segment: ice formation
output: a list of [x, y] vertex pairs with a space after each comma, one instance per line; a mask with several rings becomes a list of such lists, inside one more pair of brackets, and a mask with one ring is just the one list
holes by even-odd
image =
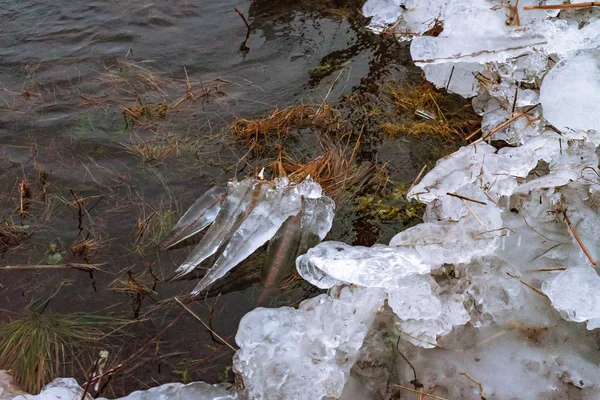
[[[292, 183], [286, 178], [278, 178], [272, 183], [261, 179], [249, 178], [239, 182], [234, 180], [228, 183], [227, 188], [214, 187], [201, 196], [180, 219], [162, 245], [164, 250], [198, 233], [210, 225], [208, 230], [194, 250], [178, 268], [176, 278], [189, 273], [202, 262], [214, 254], [218, 255], [214, 263], [192, 292], [194, 296], [203, 291], [272, 238], [275, 244], [284, 235], [297, 234], [296, 247], [293, 251], [294, 256], [301, 254], [322, 240], [330, 229], [333, 220], [334, 202], [323, 194], [319, 184], [308, 178], [298, 184]], [[290, 232], [290, 227], [297, 220], [299, 230]]]
[[[189, 384], [171, 383], [156, 387], [143, 391], [137, 391], [116, 400], [157, 400], [166, 399], [189, 400], [235, 400], [238, 396], [231, 384], [209, 384], [202, 382], [194, 382]], [[83, 398], [85, 391], [74, 378], [58, 378], [43, 388], [40, 394], [36, 395], [32, 395], [19, 391], [17, 388], [5, 393], [1, 390], [5, 385], [0, 385], [0, 400], [85, 400]], [[3, 371], [0, 371], [0, 384], [3, 384], [3, 375]], [[93, 400], [94, 399], [90, 394], [86, 394], [86, 399]], [[9, 380], [10, 376], [4, 375]], [[98, 400], [106, 400], [103, 397]]]
[[[439, 399], [600, 399], [600, 280], [597, 263], [600, 258], [600, 177], [597, 147], [600, 143], [600, 12], [594, 7], [543, 10], [537, 0], [367, 0], [363, 9], [375, 30], [393, 29], [402, 40], [411, 37], [411, 55], [433, 84], [473, 99], [473, 108], [483, 116], [481, 138], [441, 160], [407, 195], [427, 205], [423, 223], [397, 234], [388, 245], [357, 247], [335, 242], [321, 242], [296, 259], [297, 270], [305, 279], [328, 292], [291, 308], [257, 308], [242, 319], [236, 340], [240, 348], [233, 359], [241, 399], [353, 399], [380, 398], [397, 384], [421, 390], [435, 389]], [[322, 239], [330, 224], [332, 206], [327, 206], [315, 220], [304, 210], [301, 223], [296, 217], [305, 201], [322, 198], [315, 187], [290, 186], [284, 181], [273, 187], [252, 180], [231, 183], [219, 211], [191, 212], [194, 218], [215, 219], [199, 256], [206, 257], [224, 246], [220, 257], [231, 257], [226, 242], [245, 249], [235, 256], [218, 262], [212, 280], [283, 229], [291, 229], [307, 220], [312, 232]], [[182, 271], [194, 267], [198, 260], [183, 264]], [[199, 202], [208, 208], [212, 202], [208, 197]], [[260, 217], [274, 213], [273, 222]], [[260, 233], [254, 242], [246, 235]], [[542, 4], [563, 4], [550, 0]]]
[[[330, 293], [302, 304], [299, 309], [255, 310], [244, 317], [237, 339], [236, 371], [248, 390], [249, 398], [362, 398], [341, 387], [353, 386], [367, 365], [384, 360], [389, 343], [381, 332], [400, 338], [398, 345], [414, 369], [400, 359], [387, 367], [401, 383], [438, 387], [436, 394], [445, 398], [600, 399], [600, 356], [597, 351], [600, 323], [600, 279], [595, 263], [600, 257], [600, 175], [598, 171], [600, 67], [600, 13], [594, 8], [559, 10], [523, 9], [539, 3], [531, 0], [516, 3], [486, 0], [368, 0], [362, 9], [376, 31], [394, 30], [402, 40], [412, 36], [411, 54], [428, 79], [441, 88], [472, 98], [475, 110], [483, 115], [481, 138], [442, 160], [407, 195], [427, 204], [424, 223], [401, 232], [387, 246], [357, 247], [335, 242], [322, 242], [297, 259], [297, 269], [305, 279]], [[347, 297], [359, 312], [351, 314], [354, 324], [369, 326], [367, 334], [356, 335], [363, 347], [349, 351], [337, 338], [349, 331], [338, 331], [333, 341], [326, 326], [348, 321], [347, 308], [332, 307], [340, 290], [361, 294]], [[336, 354], [342, 350], [337, 364], [313, 354]], [[305, 335], [320, 335], [320, 341], [304, 340]], [[317, 317], [307, 322], [307, 306]], [[320, 372], [331, 378], [325, 381], [313, 377]], [[508, 146], [491, 145], [490, 140], [507, 142]], [[436, 24], [440, 35], [429, 36]], [[387, 318], [388, 323], [380, 326], [376, 321]]]

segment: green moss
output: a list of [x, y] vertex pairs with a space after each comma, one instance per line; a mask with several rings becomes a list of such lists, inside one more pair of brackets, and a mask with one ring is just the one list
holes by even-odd
[[401, 223], [402, 230], [421, 222], [423, 213], [425, 208], [424, 204], [414, 201], [406, 200], [407, 186], [403, 184], [395, 184], [392, 189], [378, 194], [358, 197], [356, 212], [363, 217], [369, 218], [375, 222], [392, 222]]

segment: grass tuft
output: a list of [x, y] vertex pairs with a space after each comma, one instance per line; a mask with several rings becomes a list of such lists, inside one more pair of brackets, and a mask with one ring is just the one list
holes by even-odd
[[110, 318], [85, 313], [57, 314], [32, 304], [24, 310], [23, 314], [14, 319], [10, 322], [0, 327], [0, 369], [10, 370], [16, 380], [24, 390], [30, 393], [37, 393], [50, 381], [64, 374], [71, 375], [67, 368], [73, 364], [74, 358], [87, 358], [91, 359], [100, 341], [105, 335], [104, 328], [115, 324], [117, 320]]
[[233, 134], [236, 139], [246, 143], [249, 148], [253, 148], [260, 151], [265, 144], [274, 139], [278, 140], [284, 138], [293, 130], [309, 128], [323, 132], [338, 132], [343, 131], [342, 126], [343, 122], [340, 113], [336, 110], [326, 105], [320, 107], [316, 107], [307, 105], [300, 105], [296, 106], [291, 106], [280, 110], [276, 110], [270, 115], [265, 118], [252, 120], [236, 117], [230, 127]]
[[375, 167], [369, 163], [358, 163], [355, 158], [357, 147], [346, 149], [339, 145], [331, 144], [324, 150], [323, 154], [307, 162], [302, 162], [295, 160], [290, 155], [284, 155], [270, 165], [278, 176], [287, 176], [292, 182], [300, 182], [308, 176], [321, 185], [324, 193], [336, 200], [351, 188], [353, 192], [359, 191], [370, 179], [374, 175]]
[[401, 121], [395, 121], [381, 125], [383, 132], [392, 137], [405, 136], [435, 137], [448, 141], [461, 141], [480, 125], [480, 117], [475, 113], [470, 105], [452, 95], [448, 95], [441, 90], [436, 89], [434, 85], [427, 83], [417, 86], [405, 86], [394, 81], [385, 86], [384, 90], [392, 99], [398, 111], [407, 116]]

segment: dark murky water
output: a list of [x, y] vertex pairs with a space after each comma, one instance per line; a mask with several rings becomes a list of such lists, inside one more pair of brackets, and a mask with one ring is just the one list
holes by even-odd
[[[0, 1], [0, 205], [5, 224], [22, 226], [28, 237], [23, 240], [3, 238], [1, 264], [95, 263], [103, 265], [93, 274], [72, 269], [0, 271], [0, 324], [35, 299], [45, 299], [54, 294], [48, 308], [55, 312], [88, 311], [142, 320], [114, 339], [114, 356], [123, 359], [149, 340], [180, 312], [174, 305], [159, 305], [160, 300], [187, 293], [194, 285], [189, 281], [156, 284], [149, 270], [160, 280], [169, 276], [190, 248], [161, 253], [155, 248], [159, 238], [200, 194], [214, 183], [253, 173], [262, 160], [250, 156], [239, 162], [247, 150], [219, 132], [236, 114], [247, 118], [263, 116], [278, 108], [302, 103], [319, 104], [325, 99], [334, 104], [355, 89], [366, 90], [385, 76], [414, 79], [406, 48], [364, 30], [365, 21], [358, 14], [361, 1], [237, 1], [233, 0], [152, 2], [135, 0], [127, 2]], [[127, 391], [181, 379], [187, 370], [191, 379], [213, 382], [232, 379], [225, 369], [231, 362], [231, 350], [212, 340], [208, 331], [187, 314], [112, 382], [106, 395], [118, 395]], [[223, 295], [204, 298], [192, 308], [230, 342], [241, 317], [253, 308], [260, 286], [255, 284], [258, 274], [250, 265], [262, 262], [260, 253], [238, 268], [239, 272], [214, 291]], [[365, 136], [360, 156], [376, 162], [392, 161], [388, 167], [395, 179], [410, 181], [418, 173], [402, 143], [383, 146]], [[187, 100], [158, 124], [126, 126], [122, 112], [124, 107], [173, 101], [186, 93], [186, 72], [197, 96], [193, 102]], [[289, 304], [311, 294], [302, 286], [276, 300], [276, 304]], [[346, 221], [335, 228], [339, 239], [357, 238], [356, 228]], [[26, 184], [32, 197], [23, 206], [20, 186]], [[147, 294], [139, 297], [130, 290], [146, 286]], [[250, 32], [246, 27], [236, 8], [249, 20]], [[132, 145], [147, 152], [135, 155]], [[80, 243], [89, 240], [87, 250]], [[73, 373], [82, 376], [77, 366]]]

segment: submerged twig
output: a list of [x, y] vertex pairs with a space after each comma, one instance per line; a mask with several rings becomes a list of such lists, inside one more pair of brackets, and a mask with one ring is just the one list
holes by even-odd
[[53, 269], [66, 269], [70, 268], [79, 270], [87, 272], [98, 271], [102, 271], [99, 267], [104, 265], [107, 263], [91, 264], [67, 263], [65, 264], [47, 264], [25, 265], [16, 264], [14, 265], [8, 265], [0, 267], [0, 271], [5, 270], [30, 270]]
[[399, 347], [399, 343], [402, 336], [403, 335], [399, 335], [397, 341], [396, 345], [396, 349], [397, 351], [400, 355], [408, 364], [411, 368], [413, 372], [414, 376], [414, 380], [409, 383], [413, 384], [415, 387], [415, 389], [422, 389], [423, 385], [418, 381], [416, 370], [412, 364], [404, 354], [400, 351]]
[[472, 376], [465, 372], [461, 372], [460, 375], [464, 376], [468, 379], [474, 383], [478, 385], [479, 389], [479, 393], [481, 400], [486, 400], [487, 398], [484, 393], [483, 385], [478, 381], [472, 377]]
[[395, 387], [411, 392], [416, 393], [424, 397], [431, 398], [437, 400], [448, 400], [448, 399], [441, 397], [428, 393], [427, 393], [417, 390], [404, 386], [395, 383]]
[[245, 39], [240, 46], [240, 51], [244, 53], [246, 53], [250, 50], [247, 46], [246, 44], [250, 36], [251, 30], [251, 28], [247, 21], [247, 20], [243, 13], [238, 10], [238, 8], [234, 8], [234, 10], [240, 17], [244, 23], [246, 27], [246, 35]]
[[[537, 104], [530, 107], [524, 111], [510, 118], [506, 121], [496, 127], [475, 142], [479, 142], [484, 140], [501, 130], [516, 120], [526, 115], [539, 105]], [[481, 131], [481, 127], [464, 139], [468, 141]]]
[[523, 271], [526, 272], [547, 272], [564, 271], [568, 269], [569, 268], [563, 267], [558, 267], [554, 268], [551, 268], [539, 269]]
[[549, 299], [549, 297], [544, 293], [538, 289], [525, 282], [518, 277], [508, 272], [505, 273], [511, 278], [519, 280], [523, 285], [529, 288], [538, 294], [544, 297]]
[[211, 333], [212, 334], [220, 340], [231, 349], [235, 352], [238, 350], [236, 349], [224, 339], [213, 330], [198, 316], [182, 302], [176, 297], [174, 299], [183, 309], [189, 313], [196, 319], [204, 325], [206, 329], [208, 329]]

